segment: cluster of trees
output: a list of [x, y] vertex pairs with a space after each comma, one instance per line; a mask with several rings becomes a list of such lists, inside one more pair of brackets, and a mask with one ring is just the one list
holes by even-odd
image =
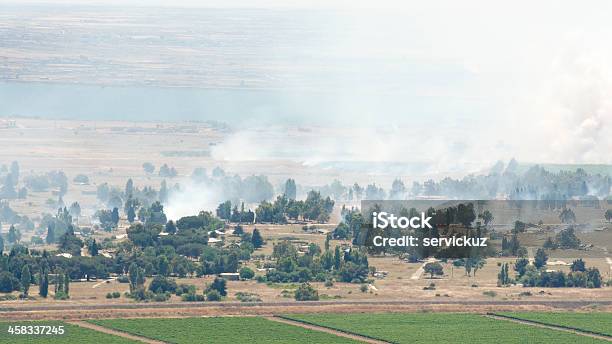
[[[442, 237], [450, 238], [455, 236], [473, 238], [481, 238], [488, 234], [488, 230], [477, 222], [474, 226], [476, 216], [473, 203], [469, 202], [445, 208], [435, 209], [431, 207], [424, 212], [425, 217], [432, 217], [428, 223], [433, 227], [431, 229], [389, 228], [384, 229], [372, 228], [371, 222], [362, 228], [367, 228], [364, 234], [354, 238], [353, 243], [357, 245], [365, 245], [370, 254], [396, 254], [402, 257], [407, 257], [409, 261], [415, 262], [428, 257], [434, 257], [442, 259], [469, 257], [485, 257], [497, 254], [494, 245], [489, 245], [485, 247], [457, 246], [427, 246], [423, 245], [413, 246], [377, 246], [372, 242], [376, 236], [382, 236], [388, 238], [399, 238], [405, 236], [411, 236], [417, 239], [420, 244], [426, 239], [438, 239]], [[403, 208], [399, 211], [399, 217], [420, 217], [421, 213], [414, 208], [409, 209]], [[380, 206], [376, 204], [367, 213], [377, 212], [381, 210]]]
[[523, 246], [520, 245], [520, 242], [518, 237], [518, 233], [514, 232], [510, 236], [509, 240], [507, 236], [503, 236], [501, 244], [501, 256], [514, 256], [523, 257], [527, 255], [527, 249]]
[[27, 196], [27, 189], [24, 187], [18, 188], [20, 173], [19, 165], [15, 160], [11, 164], [10, 169], [3, 165], [3, 172], [7, 173], [0, 179], [3, 181], [0, 187], [0, 199], [16, 199], [14, 198], [25, 199]]
[[390, 188], [386, 190], [373, 183], [363, 187], [356, 183], [352, 185], [343, 185], [341, 181], [335, 180], [331, 183], [317, 189], [323, 196], [329, 196], [336, 201], [343, 200], [347, 201], [360, 200], [381, 200], [385, 199], [398, 200], [410, 199], [420, 196], [443, 196], [452, 199], [496, 199], [501, 193], [510, 199], [519, 200], [542, 200], [551, 202], [544, 202], [543, 206], [559, 209], [566, 205], [566, 200], [574, 198], [583, 198], [587, 199], [592, 196], [603, 198], [610, 196], [612, 181], [610, 175], [600, 174], [589, 174], [583, 169], [579, 168], [574, 171], [567, 171], [551, 172], [540, 166], [536, 165], [522, 172], [517, 161], [512, 159], [507, 165], [500, 161], [492, 168], [488, 174], [476, 175], [471, 175], [458, 179], [448, 177], [438, 181], [430, 180], [422, 182], [414, 182], [409, 188], [399, 179], [394, 180]]
[[32, 175], [24, 177], [24, 182], [27, 188], [30, 190], [38, 192], [42, 192], [46, 191], [50, 188], [57, 188], [60, 197], [64, 196], [68, 189], [68, 179], [63, 171], [52, 171], [42, 175]]
[[94, 264], [92, 262], [78, 261], [71, 261], [65, 258], [52, 256], [46, 251], [41, 252], [37, 251], [29, 251], [26, 247], [19, 245], [14, 245], [8, 255], [0, 255], [0, 292], [8, 293], [14, 291], [22, 291], [21, 297], [29, 298], [31, 285], [38, 285], [39, 289], [39, 295], [42, 297], [48, 297], [50, 283], [54, 284], [54, 297], [57, 299], [65, 299], [69, 298], [70, 291], [69, 287], [71, 278], [80, 278], [81, 273], [89, 273]]
[[569, 226], [558, 233], [554, 239], [549, 236], [543, 245], [543, 249], [549, 249], [553, 250], [561, 248], [562, 249], [576, 249], [580, 248], [581, 240], [575, 235], [575, 230], [573, 226]]
[[287, 223], [288, 219], [310, 221], [316, 221], [322, 223], [329, 221], [330, 215], [333, 210], [334, 202], [329, 197], [323, 198], [319, 192], [311, 191], [307, 195], [306, 201], [298, 201], [288, 198], [284, 195], [278, 196], [273, 203], [262, 201], [256, 209], [256, 222], [261, 223]]
[[233, 204], [238, 204], [241, 199], [248, 203], [257, 203], [266, 200], [272, 199], [274, 195], [274, 186], [269, 182], [267, 177], [262, 175], [256, 176], [249, 176], [244, 179], [237, 175], [229, 175], [223, 169], [216, 167], [209, 176], [204, 168], [195, 168], [190, 178], [196, 185], [206, 187], [206, 189], [211, 190], [216, 194], [224, 195], [226, 199], [231, 200]]
[[571, 271], [567, 274], [562, 271], [547, 271], [545, 268], [548, 257], [544, 250], [540, 248], [536, 253], [533, 265], [529, 265], [529, 260], [525, 258], [519, 258], [514, 265], [514, 269], [516, 273], [515, 280], [512, 280], [508, 275], [507, 268], [502, 265], [502, 271], [499, 276], [498, 281], [499, 285], [505, 285], [513, 283], [516, 281], [521, 283], [526, 287], [567, 287], [590, 288], [600, 288], [602, 285], [602, 277], [598, 269], [594, 267], [587, 268], [583, 260], [579, 259], [574, 261], [571, 266]]
[[266, 280], [270, 282], [296, 282], [325, 281], [335, 279], [343, 282], [358, 283], [362, 283], [367, 279], [369, 271], [368, 259], [365, 252], [356, 248], [352, 248], [344, 250], [337, 245], [334, 250], [326, 249], [323, 253], [318, 245], [311, 243], [308, 248], [308, 251], [303, 255], [299, 255], [296, 249], [290, 241], [284, 241], [274, 245], [272, 257], [275, 259], [274, 269], [269, 270], [266, 275]]
[[162, 180], [159, 191], [150, 186], [146, 186], [142, 188], [135, 186], [131, 178], [127, 180], [125, 188], [122, 190], [119, 188], [110, 186], [106, 183], [100, 184], [97, 188], [97, 199], [111, 211], [116, 207], [118, 211], [122, 209], [130, 222], [132, 222], [138, 217], [142, 222], [146, 218], [147, 212], [153, 204], [158, 202], [162, 204], [167, 201], [170, 194], [178, 189], [178, 185], [175, 185], [171, 188], [168, 187], [166, 181]]
[[241, 203], [240, 210], [236, 204], [232, 209], [232, 204], [229, 200], [222, 203], [217, 207], [216, 212], [217, 216], [222, 219], [232, 222], [237, 223], [253, 223], [255, 220], [255, 213], [249, 209], [245, 210], [244, 202]]

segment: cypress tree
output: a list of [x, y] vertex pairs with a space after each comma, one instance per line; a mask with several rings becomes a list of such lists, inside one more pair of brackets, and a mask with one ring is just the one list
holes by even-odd
[[31, 274], [28, 266], [24, 264], [21, 274], [21, 283], [24, 296], [28, 297], [28, 294], [30, 286], [31, 278]]

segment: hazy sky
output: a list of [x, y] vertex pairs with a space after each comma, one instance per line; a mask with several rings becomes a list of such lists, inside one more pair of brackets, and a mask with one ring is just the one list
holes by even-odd
[[[612, 34], [612, 2], [606, 1], [452, 1], [288, 1], [260, 0], [238, 1], [158, 0], [55, 0], [39, 1], [21, 0], [12, 3], [112, 4], [117, 5], [280, 8], [333, 10], [338, 16], [325, 25], [326, 43], [317, 53], [347, 61], [347, 69], [354, 74], [350, 82], [339, 83], [333, 91], [340, 96], [334, 105], [338, 111], [337, 122], [354, 121], [364, 126], [420, 123], [417, 132], [429, 138], [434, 137], [433, 147], [441, 141], [446, 142], [440, 150], [450, 157], [464, 153], [474, 159], [480, 154], [489, 154], [501, 159], [515, 157], [533, 161], [612, 163], [612, 73], [611, 69], [612, 47], [608, 42]], [[373, 112], [360, 92], [382, 92], [406, 99], [402, 107], [405, 111], [388, 116]], [[438, 112], [431, 121], [420, 121], [431, 107]], [[382, 89], [369, 87], [370, 80], [376, 80]], [[352, 57], [368, 62], [362, 65], [351, 62]], [[354, 106], [356, 96], [364, 105]], [[405, 132], [398, 128], [398, 137], [406, 136]], [[373, 65], [376, 73], [366, 73]]]

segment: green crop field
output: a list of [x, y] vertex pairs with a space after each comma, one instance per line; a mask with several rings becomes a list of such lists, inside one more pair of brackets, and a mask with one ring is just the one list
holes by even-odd
[[208, 343], [249, 343], [253, 344], [264, 343], [358, 343], [351, 340], [322, 332], [314, 331], [295, 326], [288, 325], [257, 317], [217, 317], [213, 318], [158, 319], [131, 319], [101, 320], [91, 321], [92, 323], [141, 336], [179, 344]]
[[424, 314], [332, 314], [310, 315], [291, 315], [287, 318], [306, 322], [396, 343], [550, 343], [601, 343], [605, 341], [560, 331], [518, 324], [509, 321], [492, 319], [481, 315], [469, 314], [422, 313]]
[[508, 313], [504, 312], [498, 314], [510, 316], [522, 319], [535, 321], [552, 325], [559, 325], [603, 334], [612, 336], [612, 313], [601, 313], [597, 312], [593, 313], [556, 313], [534, 312]]
[[[134, 341], [84, 328], [58, 321], [17, 321], [15, 322], [0, 322], [0, 343], [22, 344], [45, 343], [65, 343], [70, 344], [93, 343], [118, 344], [139, 343]], [[12, 326], [14, 330], [16, 326], [42, 326], [40, 325], [51, 326], [64, 326], [65, 333], [62, 335], [55, 334], [45, 335], [37, 335], [9, 334], [9, 327]]]

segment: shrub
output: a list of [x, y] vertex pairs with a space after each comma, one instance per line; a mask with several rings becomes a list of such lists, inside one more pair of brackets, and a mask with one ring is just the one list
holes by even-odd
[[247, 267], [244, 267], [239, 270], [240, 279], [247, 280], [251, 279], [253, 278], [255, 274], [253, 270]]
[[175, 292], [175, 291], [177, 287], [176, 283], [173, 279], [169, 279], [165, 277], [160, 276], [156, 276], [152, 281], [149, 286], [149, 290], [155, 293]]
[[109, 293], [106, 294], [106, 298], [109, 299], [113, 298], [113, 294], [109, 292]]
[[484, 290], [483, 295], [491, 297], [496, 297], [497, 295], [498, 294], [494, 291], [485, 291]]
[[253, 293], [239, 292], [237, 293], [236, 294], [236, 298], [241, 302], [259, 302], [263, 301], [259, 298], [259, 295]]
[[327, 279], [329, 280], [326, 280], [324, 286], [328, 288], [332, 287], [334, 284], [332, 280], [331, 279]]
[[430, 283], [429, 285], [423, 288], [423, 290], [435, 290], [436, 288], [436, 287], [435, 283]]
[[295, 300], [298, 301], [315, 301], [319, 300], [319, 298], [318, 291], [312, 287], [309, 283], [302, 283], [295, 292]]
[[206, 294], [206, 300], [209, 301], [219, 301], [221, 300], [221, 296], [219, 292], [218, 291], [213, 289], [213, 290], [208, 291]]
[[360, 291], [364, 293], [365, 293], [369, 290], [368, 285], [364, 284], [363, 283], [360, 287]]
[[185, 293], [181, 295], [181, 300], [187, 302], [200, 302], [205, 300], [204, 295], [201, 295], [193, 293]]
[[152, 299], [156, 302], [162, 302], [167, 301], [170, 297], [170, 293], [166, 292], [167, 293], [157, 293], [153, 295]]
[[122, 275], [118, 277], [117, 280], [120, 283], [129, 283], [129, 277], [126, 275]]
[[61, 291], [57, 291], [59, 292], [55, 293], [55, 297], [54, 295], [55, 300], [66, 300], [70, 297], [67, 294]]
[[112, 293], [112, 297], [115, 298], [120, 298], [121, 294], [120, 292], [116, 291]]
[[184, 294], [195, 294], [196, 292], [196, 287], [193, 285], [183, 284], [181, 284], [176, 287], [175, 294], [178, 296], [180, 296]]
[[208, 285], [206, 289], [206, 293], [213, 290], [218, 292], [221, 296], [225, 296], [227, 295], [226, 284], [226, 280], [222, 278], [215, 278], [212, 284]]

